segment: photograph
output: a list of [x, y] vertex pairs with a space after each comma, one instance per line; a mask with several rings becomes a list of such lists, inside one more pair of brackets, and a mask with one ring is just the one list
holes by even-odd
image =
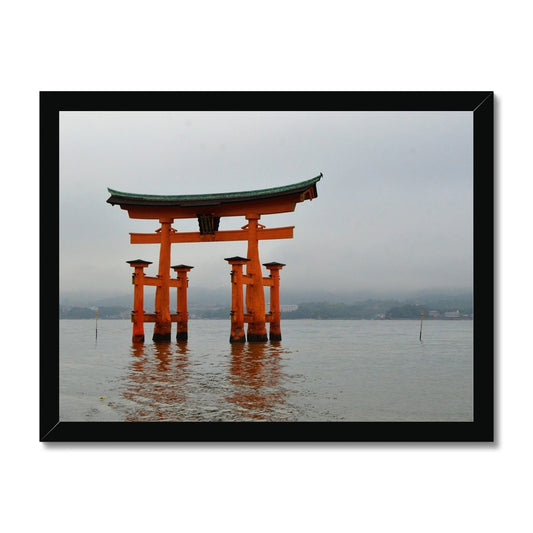
[[493, 442], [493, 92], [141, 92], [40, 92], [40, 267], [40, 441], [46, 441], [403, 442]]
[[518, 1], [495, 9], [485, 3], [369, 2], [165, 2], [8, 3], [4, 11], [3, 185], [4, 289], [2, 294], [5, 352], [3, 470], [7, 491], [3, 531], [159, 531], [255, 533], [329, 532], [492, 533], [528, 529], [533, 428], [528, 422], [531, 366], [529, 332], [532, 256], [529, 250], [530, 174], [530, 15]]

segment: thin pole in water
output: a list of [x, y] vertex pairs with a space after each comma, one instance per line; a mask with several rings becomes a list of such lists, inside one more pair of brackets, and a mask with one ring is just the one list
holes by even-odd
[[422, 326], [424, 314], [423, 310], [421, 313], [420, 331], [419, 336], [419, 340], [422, 341]]
[[98, 311], [95, 311], [95, 337], [97, 340], [97, 321]]

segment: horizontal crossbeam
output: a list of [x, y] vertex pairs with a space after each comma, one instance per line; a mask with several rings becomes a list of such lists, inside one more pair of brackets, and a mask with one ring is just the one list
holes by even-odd
[[[144, 313], [143, 316], [143, 322], [148, 323], [153, 323], [157, 322], [157, 313]], [[185, 320], [187, 319], [186, 315], [185, 317], [180, 317], [180, 313], [170, 313], [170, 316], [171, 322], [177, 322], [181, 320]], [[132, 318], [132, 322], [133, 322], [134, 312], [131, 313]]]
[[[160, 278], [148, 276], [145, 276], [141, 279], [143, 279], [143, 285], [146, 286], [160, 286], [162, 285], [162, 281]], [[178, 279], [170, 278], [168, 282], [169, 287], [181, 287], [182, 285], [182, 281]]]
[[[214, 234], [202, 234], [198, 232], [178, 232], [170, 234], [170, 243], [177, 243], [210, 242], [233, 241], [247, 241], [249, 234], [247, 229], [241, 229], [239, 230], [231, 230], [215, 231]], [[259, 240], [282, 239], [288, 239], [293, 238], [293, 234], [294, 226], [274, 228], [263, 228], [257, 230], [257, 237]], [[157, 244], [161, 243], [161, 237], [160, 233], [130, 233], [130, 244]]]

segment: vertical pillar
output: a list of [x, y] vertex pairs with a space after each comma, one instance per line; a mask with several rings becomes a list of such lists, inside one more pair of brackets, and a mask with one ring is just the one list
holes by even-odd
[[281, 341], [280, 317], [281, 319], [280, 307], [279, 288], [280, 276], [279, 272], [285, 264], [274, 262], [266, 263], [264, 265], [270, 272], [270, 276], [272, 280], [272, 284], [270, 287], [270, 310], [271, 318], [269, 334], [270, 341]]
[[126, 261], [134, 268], [134, 272], [132, 275], [132, 282], [134, 285], [134, 295], [133, 310], [131, 316], [133, 324], [132, 341], [135, 343], [140, 343], [144, 342], [144, 268], [148, 266], [151, 262], [138, 259], [136, 260]]
[[160, 221], [161, 225], [160, 232], [161, 236], [158, 277], [160, 282], [156, 289], [155, 303], [156, 305], [156, 321], [154, 326], [153, 341], [170, 341], [171, 333], [170, 300], [169, 287], [170, 273], [171, 249], [170, 236], [172, 219], [161, 218]]
[[187, 273], [194, 267], [186, 265], [176, 265], [171, 267], [177, 274], [178, 283], [177, 288], [177, 326], [176, 341], [188, 341], [188, 307], [187, 300], [188, 278]]
[[262, 274], [258, 248], [258, 237], [257, 233], [258, 227], [259, 214], [247, 214], [246, 217], [248, 221], [248, 250], [247, 255], [250, 261], [247, 263], [246, 270], [247, 275], [250, 279], [250, 283], [246, 285], [246, 303], [247, 313], [252, 315], [248, 324], [247, 337], [248, 342], [265, 342], [268, 340], [265, 322], [265, 305], [264, 292], [262, 280]]
[[232, 267], [231, 273], [232, 295], [231, 325], [230, 338], [230, 343], [244, 343], [246, 339], [244, 328], [243, 284], [243, 277], [242, 266], [247, 263], [249, 259], [236, 256], [231, 258], [224, 258]]

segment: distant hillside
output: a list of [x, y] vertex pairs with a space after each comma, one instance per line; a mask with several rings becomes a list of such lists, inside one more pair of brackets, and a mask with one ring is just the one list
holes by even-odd
[[115, 306], [108, 306], [98, 307], [98, 309], [85, 307], [80, 307], [60, 306], [59, 319], [90, 319], [96, 317], [96, 310], [98, 314], [97, 317], [100, 319], [126, 319], [130, 318], [131, 309], [129, 307]]
[[399, 302], [395, 300], [369, 300], [353, 304], [324, 302], [301, 303], [296, 310], [288, 313], [282, 313], [284, 319], [297, 319], [302, 318], [323, 319], [409, 319], [420, 318], [422, 311], [427, 319], [436, 318], [447, 318], [447, 313], [459, 312], [459, 316], [463, 317], [472, 315], [473, 310], [472, 299], [465, 296], [453, 297], [441, 300], [434, 298], [425, 303], [411, 302]]
[[[325, 302], [352, 305], [370, 301], [377, 302], [389, 302], [393, 305], [405, 303], [426, 304], [430, 307], [436, 307], [443, 306], [453, 308], [458, 300], [462, 305], [472, 300], [472, 292], [468, 290], [441, 291], [435, 290], [413, 291], [398, 291], [386, 294], [382, 293], [355, 291], [331, 291], [310, 289], [303, 291], [283, 287], [280, 295], [282, 304], [298, 304], [318, 302]], [[70, 292], [60, 294], [60, 305], [74, 307], [106, 307], [119, 306], [131, 308], [133, 304], [133, 289], [131, 292], [114, 294], [81, 292], [76, 293]], [[199, 308], [229, 307], [231, 303], [231, 289], [228, 283], [228, 287], [223, 287], [216, 289], [207, 289], [196, 287], [190, 287], [188, 291], [188, 300], [190, 308]], [[148, 290], [145, 297], [146, 311], [153, 306], [153, 297]]]
[[[294, 311], [282, 312], [283, 319], [410, 319], [420, 318], [422, 311], [426, 319], [439, 318], [470, 318], [473, 313], [473, 303], [471, 294], [447, 295], [434, 294], [409, 300], [381, 299], [370, 299], [353, 303], [334, 302], [328, 301], [300, 302]], [[106, 319], [130, 319], [131, 305], [85, 306], [60, 305], [60, 318], [69, 319], [81, 319], [94, 318], [97, 309], [99, 318]], [[230, 303], [221, 303], [208, 300], [202, 304], [198, 302], [189, 305], [189, 311], [191, 318], [213, 319], [228, 319], [230, 312]], [[144, 307], [147, 312], [153, 312], [153, 304], [148, 304]]]

